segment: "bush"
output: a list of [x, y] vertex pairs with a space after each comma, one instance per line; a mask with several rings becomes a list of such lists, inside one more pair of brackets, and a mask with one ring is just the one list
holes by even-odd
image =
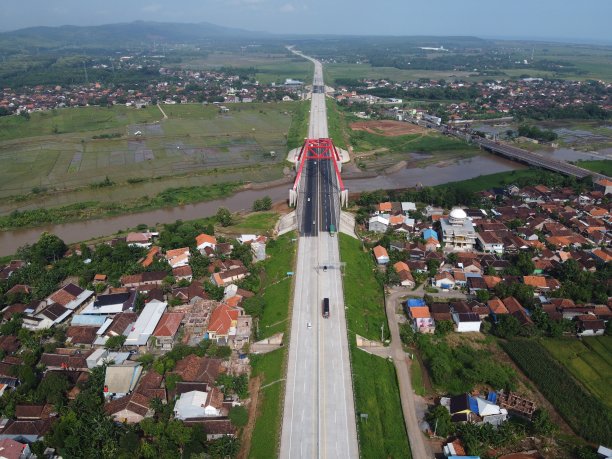
[[235, 406], [230, 409], [229, 414], [229, 418], [232, 423], [237, 427], [244, 427], [248, 422], [248, 412], [245, 407], [241, 406]]
[[452, 348], [442, 339], [429, 335], [418, 335], [417, 341], [426, 365], [430, 372], [434, 384], [443, 390], [452, 394], [458, 394], [471, 390], [475, 385], [486, 384], [495, 389], [514, 389], [516, 374], [509, 366], [501, 364], [495, 360], [488, 351], [474, 349], [468, 346], [461, 346]]

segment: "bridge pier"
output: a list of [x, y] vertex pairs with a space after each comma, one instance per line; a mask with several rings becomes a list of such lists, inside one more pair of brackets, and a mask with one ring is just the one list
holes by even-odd
[[289, 206], [291, 207], [295, 207], [297, 204], [297, 194], [296, 190], [293, 189], [289, 189]]

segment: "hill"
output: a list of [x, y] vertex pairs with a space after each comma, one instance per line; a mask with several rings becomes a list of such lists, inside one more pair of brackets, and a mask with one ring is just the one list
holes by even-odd
[[57, 27], [33, 27], [0, 33], [0, 52], [14, 53], [19, 51], [60, 49], [123, 48], [134, 46], [139, 46], [153, 42], [169, 44], [177, 44], [186, 43], [195, 44], [216, 39], [237, 39], [265, 37], [265, 33], [225, 27], [205, 22], [194, 24], [135, 21], [137, 22], [112, 24], [96, 26], [79, 26], [69, 25]]

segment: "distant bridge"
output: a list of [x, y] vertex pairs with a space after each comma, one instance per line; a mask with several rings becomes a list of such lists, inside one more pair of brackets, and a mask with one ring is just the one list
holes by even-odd
[[546, 157], [536, 153], [503, 143], [486, 139], [479, 136], [469, 134], [456, 129], [438, 128], [443, 132], [477, 144], [482, 148], [506, 158], [533, 166], [576, 177], [580, 179], [590, 176], [595, 180], [610, 178], [605, 175], [594, 172], [566, 162], [552, 158]]

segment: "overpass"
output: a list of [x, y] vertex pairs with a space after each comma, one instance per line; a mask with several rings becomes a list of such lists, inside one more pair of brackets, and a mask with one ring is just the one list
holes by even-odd
[[482, 148], [490, 152], [521, 163], [549, 170], [581, 179], [591, 176], [593, 180], [597, 180], [609, 177], [580, 167], [570, 163], [541, 155], [537, 153], [522, 149], [502, 142], [489, 140], [457, 129], [442, 127], [437, 128], [442, 132], [453, 135], [464, 140], [477, 144]]

